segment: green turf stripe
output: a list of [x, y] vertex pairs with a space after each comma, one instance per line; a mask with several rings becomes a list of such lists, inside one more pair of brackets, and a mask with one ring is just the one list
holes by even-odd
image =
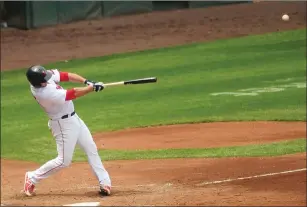
[[[215, 148], [193, 149], [172, 149], [150, 150], [100, 150], [99, 152], [103, 160], [125, 160], [148, 159], [155, 159], [178, 158], [209, 158], [232, 157], [246, 157], [269, 156], [274, 156], [297, 153], [306, 152], [306, 138], [297, 139], [288, 141], [284, 141], [266, 144], [254, 145], [241, 146], [225, 147]], [[74, 159], [77, 161], [84, 161], [87, 159], [83, 156], [81, 156], [82, 152]]]

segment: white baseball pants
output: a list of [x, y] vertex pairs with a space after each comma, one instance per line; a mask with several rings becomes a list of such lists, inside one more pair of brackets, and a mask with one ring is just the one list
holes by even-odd
[[99, 182], [99, 184], [106, 185], [111, 187], [111, 181], [108, 173], [104, 167], [102, 163], [101, 159], [98, 153], [96, 145], [90, 132], [88, 128], [85, 124], [82, 119], [79, 118], [77, 114], [74, 115], [65, 119], [53, 120], [49, 120], [48, 125], [55, 139], [57, 147], [58, 156], [54, 159], [49, 161], [36, 170], [29, 173], [29, 177], [32, 182], [36, 184], [41, 180], [46, 178], [64, 168], [69, 166], [72, 161], [74, 150], [77, 143], [80, 147], [86, 154], [88, 158], [88, 161], [95, 175]]

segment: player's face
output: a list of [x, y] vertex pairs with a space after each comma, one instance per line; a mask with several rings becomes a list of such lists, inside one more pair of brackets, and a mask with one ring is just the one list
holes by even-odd
[[42, 88], [43, 87], [46, 87], [47, 85], [47, 83], [41, 83]]

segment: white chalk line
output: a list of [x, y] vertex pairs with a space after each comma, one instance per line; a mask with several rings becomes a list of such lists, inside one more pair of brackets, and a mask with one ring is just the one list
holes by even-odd
[[[201, 186], [213, 184], [217, 184], [231, 182], [235, 181], [252, 179], [264, 177], [274, 176], [275, 175], [288, 174], [298, 172], [306, 171], [307, 169], [307, 168], [302, 168], [300, 169], [299, 169], [284, 171], [279, 172], [262, 174], [251, 176], [241, 177], [229, 179], [213, 181], [198, 183], [200, 184], [196, 184], [196, 186]], [[144, 185], [139, 185], [121, 186], [112, 186], [112, 188], [121, 188], [134, 187], [132, 188], [139, 187], [153, 187], [159, 185], [157, 184], [142, 184]], [[65, 189], [66, 190], [86, 189], [99, 189], [99, 187], [97, 186], [79, 186], [81, 187], [77, 187]], [[171, 186], [174, 184], [170, 183], [167, 183], [162, 186]], [[1, 206], [6, 206], [3, 204], [1, 204]]]
[[300, 168], [302, 169], [298, 169], [286, 171], [277, 172], [273, 173], [261, 174], [252, 176], [242, 177], [235, 178], [231, 179], [219, 180], [217, 181], [203, 182], [199, 184], [197, 184], [197, 186], [201, 186], [213, 184], [216, 184], [229, 182], [241, 180], [245, 180], [257, 178], [264, 177], [272, 176], [277, 175], [293, 173], [297, 172], [306, 171], [307, 168]]
[[[306, 171], [307, 169], [307, 168], [300, 168], [302, 169], [297, 169], [293, 170], [283, 171], [279, 172], [262, 174], [251, 176], [234, 178], [230, 179], [220, 180], [215, 181], [203, 182], [195, 185], [197, 186], [201, 186], [213, 184], [217, 184], [230, 182], [235, 181], [252, 179], [257, 178], [272, 176], [277, 175], [293, 173], [298, 172]], [[152, 187], [158, 185], [156, 184], [145, 184], [143, 185], [133, 185], [134, 188], [135, 187]], [[85, 189], [83, 188], [90, 189], [97, 188], [97, 186], [91, 186], [87, 187], [82, 187], [78, 189]], [[170, 186], [174, 184], [168, 183], [167, 183], [162, 186]], [[113, 188], [122, 187], [120, 186], [113, 186]], [[128, 186], [131, 187], [133, 187], [132, 186]], [[125, 187], [127, 187], [126, 185]]]
[[[234, 178], [232, 178], [221, 180], [211, 181], [207, 181], [197, 184], [196, 185], [196, 186], [200, 186], [216, 184], [231, 182], [235, 181], [252, 179], [264, 177], [279, 175], [305, 171], [307, 170], [307, 168], [300, 168], [302, 169], [297, 169], [285, 171], [271, 173], [261, 174], [250, 176]], [[120, 185], [116, 186], [112, 186], [112, 188], [130, 188], [149, 187], [155, 187], [159, 185], [157, 184], [141, 184], [137, 185], [128, 185], [122, 186]], [[99, 189], [99, 187], [97, 186], [78, 186], [80, 187], [76, 187], [65, 189], [66, 190], [87, 189]], [[171, 183], [166, 183], [162, 185], [165, 187], [174, 185]]]

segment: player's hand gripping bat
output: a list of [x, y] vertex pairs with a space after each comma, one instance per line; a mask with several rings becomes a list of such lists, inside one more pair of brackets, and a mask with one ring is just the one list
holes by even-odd
[[150, 78], [145, 78], [129, 80], [116, 82], [112, 82], [103, 84], [105, 87], [116, 86], [124, 85], [135, 84], [142, 84], [153, 83], [157, 82], [157, 78], [155, 77], [148, 77]]

